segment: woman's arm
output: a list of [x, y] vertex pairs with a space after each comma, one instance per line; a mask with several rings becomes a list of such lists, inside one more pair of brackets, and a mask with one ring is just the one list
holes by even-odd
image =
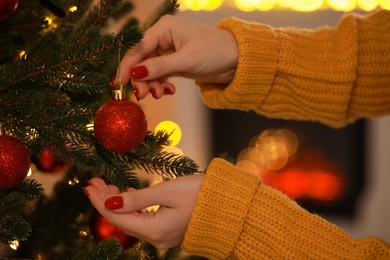
[[275, 28], [262, 24], [248, 22], [233, 18], [226, 19], [220, 23], [218, 27], [232, 32], [237, 42], [239, 55], [238, 64], [234, 79], [230, 84], [221, 84], [207, 83], [198, 81], [205, 101], [211, 108], [225, 108], [243, 110], [253, 110], [267, 117], [275, 118], [318, 121], [333, 127], [339, 127], [361, 118], [371, 118], [390, 113], [390, 11], [380, 11], [369, 15], [363, 16], [351, 14], [345, 16], [336, 28], [323, 27], [315, 30], [308, 30], [293, 28]]

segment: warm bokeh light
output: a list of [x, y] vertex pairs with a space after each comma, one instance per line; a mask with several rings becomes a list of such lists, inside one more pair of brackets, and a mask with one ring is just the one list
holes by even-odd
[[281, 169], [287, 165], [290, 160], [296, 153], [298, 149], [299, 143], [297, 135], [292, 131], [288, 129], [268, 129], [252, 139], [248, 148], [244, 149], [238, 154], [237, 159], [238, 162], [243, 161], [250, 161], [256, 166], [259, 173], [265, 169], [275, 171]]
[[259, 4], [260, 0], [234, 0], [236, 6], [239, 10], [243, 11], [247, 11], [247, 12], [255, 10], [257, 5]]
[[265, 130], [251, 140], [248, 147], [242, 150], [237, 156], [236, 167], [253, 174], [260, 175], [263, 179], [264, 183], [281, 191], [291, 198], [295, 199], [312, 200], [327, 202], [336, 200], [342, 196], [344, 185], [343, 178], [336, 165], [326, 159], [321, 151], [313, 150], [307, 150], [303, 151], [299, 150], [300, 141], [297, 134], [293, 130], [285, 128], [277, 129], [270, 128]]
[[206, 11], [210, 11], [214, 10], [220, 6], [224, 1], [225, 0], [180, 0], [179, 3], [182, 6], [184, 6], [184, 8], [189, 9], [195, 11], [205, 10]]
[[287, 0], [278, 0], [277, 3], [279, 6], [283, 7], [288, 8], [292, 6], [293, 6], [294, 2], [295, 1]]
[[389, 10], [390, 10], [390, 0], [379, 0], [379, 6], [384, 9]]
[[292, 170], [283, 171], [276, 173], [270, 173], [263, 176], [263, 181], [267, 184], [281, 191], [289, 197], [293, 199], [307, 199], [323, 201], [327, 202], [337, 200], [342, 195], [343, 183], [342, 179], [339, 175], [323, 170], [313, 170], [296, 169]]
[[216, 9], [225, 1], [223, 0], [209, 0], [208, 3], [207, 8], [206, 6], [206, 11], [211, 11]]
[[212, 11], [224, 5], [239, 9], [246, 12], [259, 10], [262, 11], [268, 11], [274, 9], [288, 9], [303, 12], [312, 12], [321, 9], [330, 8], [339, 11], [348, 12], [358, 8], [365, 11], [371, 11], [378, 7], [389, 10], [390, 8], [390, 0], [232, 0], [228, 1], [218, 0], [181, 0], [179, 2], [182, 10], [205, 11]]
[[315, 171], [310, 173], [310, 179], [311, 179], [309, 188], [308, 193], [311, 198], [324, 201], [331, 201], [337, 199], [340, 195], [342, 188], [342, 183], [340, 177], [333, 174], [329, 172], [323, 171]]
[[323, 6], [324, 2], [323, 0], [295, 0], [293, 6], [292, 4], [292, 9], [298, 11], [305, 12], [309, 12], [314, 11], [319, 9]]
[[264, 167], [269, 170], [275, 171], [280, 169], [284, 167], [287, 163], [289, 158], [289, 154], [287, 149], [284, 143], [280, 142], [267, 142], [263, 147], [261, 151], [260, 159]]
[[294, 155], [296, 152], [298, 148], [299, 143], [298, 142], [298, 138], [296, 134], [292, 131], [288, 129], [277, 129], [274, 134], [273, 132], [272, 138], [273, 140], [284, 143], [285, 146], [288, 151], [290, 157]]
[[256, 164], [249, 160], [240, 160], [242, 161], [238, 161], [236, 164], [237, 167], [245, 171], [246, 172], [251, 173], [255, 175], [258, 175], [259, 171], [259, 167]]
[[268, 11], [275, 7], [277, 2], [277, 0], [260, 0], [258, 4], [256, 6], [257, 9], [261, 11]]
[[82, 238], [87, 238], [89, 234], [88, 233], [87, 231], [82, 230], [79, 232], [79, 236]]
[[255, 164], [258, 165], [262, 165], [260, 159], [261, 154], [261, 150], [253, 147], [249, 147], [240, 151], [240, 152], [237, 157], [237, 161], [241, 161], [246, 160], [251, 161]]
[[378, 1], [376, 0], [356, 0], [357, 5], [363, 10], [366, 11], [371, 11], [377, 7], [378, 5]]
[[68, 185], [72, 186], [78, 184], [80, 182], [78, 178], [76, 177], [74, 177], [68, 180]]
[[179, 125], [174, 122], [170, 121], [164, 121], [160, 123], [155, 127], [155, 132], [162, 131], [166, 132], [171, 135], [170, 136], [169, 140], [170, 142], [169, 147], [173, 147], [177, 145], [180, 141], [182, 136], [182, 132], [179, 126]]
[[167, 147], [163, 148], [163, 151], [170, 153], [173, 153], [179, 155], [184, 155], [184, 153], [180, 148], [176, 147]]
[[352, 11], [356, 6], [356, 1], [354, 0], [327, 0], [327, 1], [330, 6], [331, 7], [337, 11], [345, 11], [343, 12]]

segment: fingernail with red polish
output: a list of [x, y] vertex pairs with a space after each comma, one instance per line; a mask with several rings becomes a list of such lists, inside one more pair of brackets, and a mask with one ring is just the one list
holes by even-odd
[[123, 198], [120, 196], [109, 197], [105, 202], [105, 207], [109, 209], [114, 210], [119, 209], [123, 207]]
[[155, 99], [158, 99], [157, 94], [157, 93], [156, 89], [152, 88], [149, 90], [152, 95]]
[[146, 77], [148, 75], [148, 71], [146, 67], [142, 65], [141, 66], [133, 67], [130, 72], [130, 74], [131, 78], [140, 79]]
[[136, 87], [134, 87], [133, 92], [134, 90], [134, 94], [138, 102], [140, 100], [139, 95], [139, 89]]
[[168, 95], [173, 95], [173, 90], [170, 88], [166, 87], [165, 89], [164, 87], [164, 93]]
[[83, 187], [82, 188], [82, 189], [84, 193], [87, 197], [89, 197], [89, 193], [87, 189]]

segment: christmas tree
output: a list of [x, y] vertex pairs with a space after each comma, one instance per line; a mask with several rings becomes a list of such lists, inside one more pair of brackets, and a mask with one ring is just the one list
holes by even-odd
[[[127, 187], [140, 188], [149, 185], [141, 180], [136, 172], [140, 170], [170, 178], [199, 172], [198, 167], [190, 158], [162, 151], [162, 147], [169, 142], [170, 133], [163, 131], [155, 133], [148, 130], [145, 116], [140, 107], [131, 101], [131, 96], [123, 90], [132, 86], [110, 86], [110, 80], [117, 72], [118, 62], [125, 52], [141, 40], [146, 26], [141, 27], [136, 18], [128, 20], [119, 33], [104, 33], [109, 23], [126, 13], [132, 12], [133, 4], [117, 0], [103, 0], [99, 2], [80, 0], [42, 0], [38, 1], [16, 0], [5, 0], [0, 3], [0, 212], [0, 253], [10, 246], [18, 248], [10, 254], [14, 257], [37, 259], [126, 259], [137, 256], [147, 259], [167, 257], [176, 253], [158, 251], [147, 243], [126, 235], [116, 227], [112, 226], [96, 212], [82, 192], [82, 187], [87, 185], [87, 180], [93, 177], [100, 177], [123, 190]], [[53, 195], [49, 197], [42, 193], [45, 187], [32, 177], [27, 177], [31, 160], [38, 167], [54, 171], [54, 165], [67, 166], [63, 178], [55, 185]], [[151, 25], [162, 15], [175, 12], [177, 5], [176, 1], [164, 1], [145, 24]], [[123, 129], [118, 120], [127, 120]]]

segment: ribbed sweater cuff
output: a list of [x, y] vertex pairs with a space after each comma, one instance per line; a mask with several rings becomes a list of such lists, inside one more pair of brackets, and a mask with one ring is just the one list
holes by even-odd
[[[260, 182], [260, 178], [254, 175], [248, 178], [248, 173], [242, 171], [222, 159], [214, 159], [209, 166], [201, 187], [195, 207], [188, 227], [185, 236], [183, 247], [188, 253], [220, 259], [225, 259], [233, 250], [238, 241], [253, 195]], [[225, 190], [227, 186], [230, 190]]]
[[235, 18], [228, 18], [219, 23], [217, 27], [232, 32], [237, 42], [239, 54], [238, 64], [234, 80], [229, 85], [211, 84], [197, 82], [200, 87], [205, 103], [212, 108], [224, 108], [244, 110], [255, 109], [266, 97], [270, 89], [276, 73], [278, 58], [278, 50], [277, 37], [273, 29], [267, 25], [246, 22]]

